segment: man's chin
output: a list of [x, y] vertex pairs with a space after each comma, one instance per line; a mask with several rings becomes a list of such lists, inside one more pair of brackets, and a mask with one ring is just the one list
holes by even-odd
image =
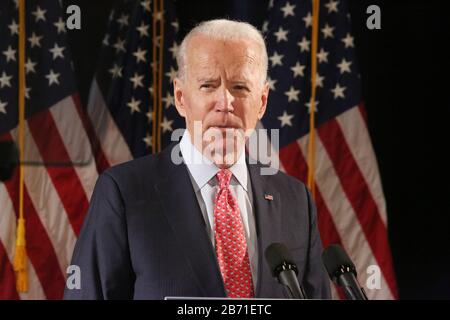
[[244, 144], [236, 144], [233, 139], [220, 139], [205, 145], [203, 150], [203, 154], [213, 162], [217, 167], [223, 168], [229, 167], [236, 163], [244, 149]]
[[214, 155], [212, 160], [215, 165], [220, 168], [228, 168], [234, 165], [237, 161], [239, 157], [239, 154], [237, 153], [227, 153], [229, 154], [221, 155], [214, 154], [216, 155]]

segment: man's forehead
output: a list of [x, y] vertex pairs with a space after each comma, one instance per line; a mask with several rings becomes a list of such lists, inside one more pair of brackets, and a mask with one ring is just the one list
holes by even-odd
[[247, 61], [251, 63], [256, 61], [259, 54], [257, 45], [252, 40], [242, 39], [218, 39], [203, 35], [195, 35], [190, 40], [187, 47], [187, 55], [188, 59], [194, 62], [207, 62], [204, 60], [216, 60], [220, 61], [240, 59], [242, 63]]
[[193, 79], [199, 82], [208, 81], [218, 81], [221, 77], [223, 75], [222, 72], [225, 72], [225, 76], [228, 80], [237, 81], [247, 81], [252, 79], [255, 73], [250, 64], [245, 64], [233, 63], [232, 65], [216, 64], [197, 64], [188, 70]]
[[246, 69], [260, 64], [257, 46], [250, 41], [244, 40], [219, 40], [204, 36], [196, 36], [189, 44], [187, 52], [187, 63], [193, 67], [192, 72], [204, 74], [205, 77], [209, 72], [211, 77], [215, 73], [215, 69], [219, 69], [224, 67], [233, 73], [242, 73]]

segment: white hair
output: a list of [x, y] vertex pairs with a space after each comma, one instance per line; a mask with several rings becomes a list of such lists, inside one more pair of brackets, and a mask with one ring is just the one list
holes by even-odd
[[193, 36], [200, 35], [204, 35], [214, 39], [225, 40], [240, 40], [242, 39], [254, 41], [260, 49], [260, 55], [263, 69], [262, 71], [264, 83], [267, 79], [268, 61], [267, 51], [264, 39], [259, 30], [249, 23], [236, 21], [225, 19], [216, 19], [214, 20], [204, 21], [190, 31], [184, 38], [180, 46], [176, 57], [178, 68], [178, 77], [183, 80], [186, 73], [187, 49], [188, 42]]

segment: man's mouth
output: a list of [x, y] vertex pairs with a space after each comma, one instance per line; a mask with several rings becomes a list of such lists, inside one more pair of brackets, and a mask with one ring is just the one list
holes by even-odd
[[208, 129], [214, 128], [212, 129], [218, 129], [222, 131], [224, 130], [231, 129], [229, 130], [234, 129], [232, 130], [236, 129], [240, 129], [240, 127], [239, 126], [229, 125], [212, 125], [211, 127], [210, 125]]

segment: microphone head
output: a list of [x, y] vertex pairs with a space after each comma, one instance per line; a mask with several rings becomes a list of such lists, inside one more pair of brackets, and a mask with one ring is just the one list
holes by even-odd
[[266, 248], [265, 253], [266, 260], [274, 277], [278, 277], [279, 273], [284, 270], [294, 270], [296, 274], [298, 274], [298, 270], [296, 265], [288, 249], [284, 244], [280, 243], [273, 243]]
[[347, 254], [342, 248], [341, 246], [337, 245], [331, 245], [323, 251], [322, 255], [322, 259], [326, 269], [329, 275], [331, 280], [335, 282], [339, 276], [345, 273], [352, 273], [357, 276], [356, 268], [355, 266]]

